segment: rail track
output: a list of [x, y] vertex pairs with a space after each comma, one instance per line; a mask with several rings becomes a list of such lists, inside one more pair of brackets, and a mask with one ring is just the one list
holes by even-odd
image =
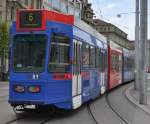
[[90, 103], [88, 103], [87, 106], [88, 111], [90, 116], [91, 116], [92, 119], [95, 124], [99, 124], [94, 115], [90, 107]]
[[10, 120], [10, 121], [4, 123], [7, 124], [11, 124], [19, 120], [24, 119], [24, 117], [20, 117], [20, 119], [18, 116], [18, 118]]
[[[122, 116], [120, 112], [116, 111], [116, 110], [111, 103], [110, 98], [109, 100], [109, 95], [112, 91], [108, 92], [105, 94], [105, 99], [107, 104], [113, 113], [115, 113], [115, 114], [120, 120], [126, 124], [131, 124], [127, 119]], [[90, 102], [87, 106], [87, 108], [95, 124], [99, 124], [94, 115], [90, 107]], [[121, 87], [116, 87], [118, 88], [114, 88], [117, 89]], [[123, 83], [122, 87], [124, 85]], [[98, 97], [98, 99], [99, 99], [99, 98]]]
[[[109, 98], [109, 94], [113, 91], [106, 93], [105, 96], [104, 95], [107, 104], [113, 113], [115, 113], [115, 114], [120, 120], [126, 124], [131, 124], [128, 120], [121, 115], [121, 113], [116, 110], [111, 103], [111, 100]], [[99, 124], [101, 123], [97, 121], [96, 117], [95, 117], [93, 112], [90, 106], [91, 105], [89, 101], [87, 104], [86, 102], [86, 108], [87, 106], [88, 113], [91, 118], [93, 122], [93, 124]], [[53, 117], [54, 113], [55, 115], [55, 110], [53, 111], [52, 109], [51, 113], [49, 113], [48, 117], [42, 120], [40, 120], [42, 121], [38, 123], [41, 124], [45, 124], [49, 122], [50, 122], [50, 121]], [[24, 119], [29, 116], [22, 116], [17, 118], [16, 118], [9, 121], [4, 124], [11, 124], [19, 120]], [[98, 99], [100, 99], [99, 97]]]
[[[106, 101], [107, 104], [112, 111], [112, 112], [116, 114], [116, 116], [122, 120], [125, 124], [131, 124], [126, 118], [121, 115], [121, 113], [116, 110], [111, 103], [111, 102], [109, 98], [109, 94], [113, 91], [109, 91], [111, 92], [106, 93], [105, 97]], [[114, 88], [117, 89], [121, 87], [116, 87], [118, 88]], [[123, 85], [125, 85], [124, 83]]]

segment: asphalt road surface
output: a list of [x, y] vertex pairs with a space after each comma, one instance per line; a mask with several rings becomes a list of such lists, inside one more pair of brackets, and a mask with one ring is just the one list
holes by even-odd
[[107, 102], [106, 95], [95, 100], [91, 102], [90, 103], [90, 110], [87, 106], [87, 104], [85, 104], [80, 108], [76, 110], [70, 111], [57, 110], [55, 114], [51, 115], [52, 114], [47, 112], [43, 113], [32, 112], [30, 113], [23, 113], [19, 115], [19, 116], [14, 113], [12, 107], [8, 104], [7, 100], [8, 96], [8, 85], [0, 84], [0, 124], [127, 124], [113, 111], [112, 111], [111, 107], [120, 114], [122, 118], [126, 120], [131, 124], [148, 124], [150, 121], [150, 116], [148, 115], [140, 109], [136, 107], [131, 103], [127, 100], [124, 94], [124, 90], [132, 84], [126, 85], [111, 92], [108, 96], [109, 101], [111, 105], [112, 106], [110, 107]]

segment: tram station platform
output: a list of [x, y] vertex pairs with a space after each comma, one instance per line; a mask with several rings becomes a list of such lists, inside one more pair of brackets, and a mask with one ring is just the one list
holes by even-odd
[[148, 114], [150, 115], [150, 84], [148, 84], [147, 93], [147, 105], [145, 105], [139, 104], [139, 91], [137, 91], [135, 90], [133, 85], [130, 87], [126, 89], [125, 94], [128, 100], [135, 105], [137, 106], [135, 107], [138, 107]]

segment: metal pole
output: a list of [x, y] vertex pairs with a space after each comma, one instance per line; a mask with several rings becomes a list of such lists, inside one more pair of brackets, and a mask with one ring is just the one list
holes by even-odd
[[140, 98], [139, 100], [140, 104], [147, 104], [147, 74], [146, 72], [148, 64], [147, 61], [148, 63], [147, 47], [147, 19], [148, 19], [147, 15], [148, 17], [147, 12], [148, 7], [147, 3], [148, 4], [147, 0], [140, 0], [140, 40], [139, 44], [140, 52], [140, 67], [139, 65], [140, 71], [140, 88], [139, 86], [140, 90]]
[[5, 7], [6, 7], [5, 10], [5, 14], [6, 12], [5, 17], [5, 22], [7, 22], [7, 18], [8, 12], [7, 10], [8, 8], [7, 4], [8, 6], [8, 0], [6, 0]]
[[140, 71], [139, 68], [139, 0], [136, 0], [136, 6], [135, 10], [136, 8], [135, 12], [136, 10], [135, 24], [135, 59], [136, 57], [135, 61], [136, 71], [135, 69], [135, 74], [136, 78], [135, 76], [136, 79], [134, 83], [134, 86], [135, 90], [139, 90], [139, 76], [140, 78], [139, 71]]

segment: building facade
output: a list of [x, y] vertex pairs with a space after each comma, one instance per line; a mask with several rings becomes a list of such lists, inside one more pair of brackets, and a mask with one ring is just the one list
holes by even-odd
[[49, 10], [54, 10], [59, 12], [73, 15], [77, 17], [77, 18], [81, 18], [81, 16], [82, 2], [79, 0], [43, 0], [42, 7], [43, 8]]
[[81, 16], [82, 2], [79, 0], [0, 0], [0, 18], [0, 22], [4, 22], [6, 21], [11, 22], [16, 19], [16, 10], [19, 9], [44, 9], [56, 11], [63, 13], [70, 14], [76, 16], [77, 18], [81, 18]]
[[4, 22], [6, 19], [6, 1], [4, 0], [0, 0], [0, 23]]
[[121, 46], [122, 46], [128, 49], [134, 49], [134, 44], [133, 42], [128, 40], [127, 38], [127, 34], [114, 25], [110, 23], [108, 23], [104, 21], [98, 19], [94, 19], [94, 26], [96, 30], [105, 36], [110, 40], [120, 45]]
[[42, 5], [42, 0], [8, 0], [4, 1], [6, 2], [5, 10], [6, 8], [5, 13], [6, 17], [6, 21], [11, 22], [15, 20], [16, 18], [16, 13], [17, 9], [26, 9], [31, 8], [40, 9]]
[[89, 0], [82, 0], [82, 6], [81, 15], [81, 19], [87, 23], [88, 24], [92, 26], [94, 26], [94, 19], [93, 21], [94, 13], [92, 8], [92, 4], [87, 1]]

